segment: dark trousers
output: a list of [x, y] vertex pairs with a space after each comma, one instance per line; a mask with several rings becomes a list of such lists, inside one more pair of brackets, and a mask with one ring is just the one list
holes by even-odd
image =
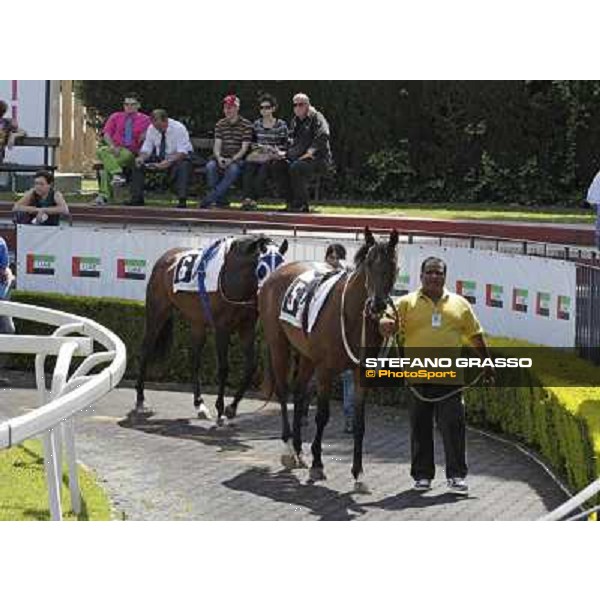
[[[175, 192], [179, 201], [185, 201], [187, 196], [192, 167], [191, 163], [187, 158], [176, 162], [170, 167], [168, 171], [161, 171], [168, 174], [170, 181], [174, 184]], [[145, 165], [133, 167], [131, 179], [131, 198], [133, 203], [144, 203], [144, 193], [145, 175], [148, 170]]]
[[289, 208], [300, 209], [309, 206], [309, 202], [308, 183], [311, 178], [325, 170], [325, 162], [314, 159], [309, 160], [281, 161], [274, 163], [274, 169], [280, 192], [285, 199]]
[[[461, 392], [448, 398], [434, 403], [420, 400], [413, 395], [410, 402], [411, 448], [411, 475], [415, 480], [422, 479], [433, 479], [435, 472], [433, 430], [433, 424], [434, 416], [443, 441], [446, 465], [446, 478], [462, 478], [466, 477], [468, 469], [466, 461], [466, 429], [464, 405]], [[424, 396], [441, 396], [451, 391], [453, 387], [439, 385], [433, 391], [431, 386], [416, 386], [417, 390]]]
[[266, 182], [272, 170], [272, 162], [258, 163], [246, 162], [245, 165], [243, 175], [243, 191], [244, 197], [253, 200], [257, 200], [264, 195]]

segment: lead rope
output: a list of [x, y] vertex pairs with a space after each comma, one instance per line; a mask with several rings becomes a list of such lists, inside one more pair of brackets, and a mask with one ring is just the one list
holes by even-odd
[[[473, 381], [468, 384], [457, 388], [441, 396], [429, 397], [423, 395], [413, 386], [407, 384], [407, 387], [414, 396], [421, 401], [430, 402], [438, 402], [449, 398], [466, 390], [475, 386], [481, 380], [484, 375], [482, 370]], [[399, 327], [396, 327], [393, 335], [387, 337], [384, 344], [384, 350], [387, 353], [391, 347], [393, 342], [395, 342], [399, 352], [401, 348], [399, 332]], [[392, 308], [396, 323], [399, 323], [399, 317], [397, 309], [392, 300], [388, 300], [389, 304]]]
[[[356, 271], [347, 277], [342, 293], [341, 301], [340, 322], [342, 337], [345, 350], [347, 355], [354, 364], [359, 365], [361, 360], [355, 356], [351, 349], [347, 339], [344, 314], [345, 314], [345, 302], [346, 290], [351, 278], [356, 272]], [[363, 306], [362, 317], [361, 340], [361, 345], [358, 350], [366, 344], [366, 329], [365, 314], [367, 301], [366, 299]]]

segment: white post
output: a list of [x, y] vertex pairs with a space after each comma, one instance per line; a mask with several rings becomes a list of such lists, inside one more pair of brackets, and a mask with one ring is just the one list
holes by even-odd
[[54, 430], [50, 430], [42, 436], [44, 451], [44, 457], [46, 477], [48, 489], [50, 510], [51, 518], [58, 521], [62, 520], [62, 513], [60, 493], [61, 489], [56, 460]]
[[65, 444], [65, 452], [68, 466], [69, 478], [69, 484], [71, 499], [71, 503], [72, 509], [75, 514], [79, 515], [81, 511], [81, 496], [78, 477], [75, 440], [74, 419], [72, 418], [66, 420], [62, 423], [63, 437]]

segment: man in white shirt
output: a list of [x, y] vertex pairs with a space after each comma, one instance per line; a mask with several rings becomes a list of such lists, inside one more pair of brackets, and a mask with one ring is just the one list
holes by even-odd
[[149, 170], [167, 172], [174, 185], [178, 200], [178, 208], [185, 208], [189, 181], [191, 172], [190, 156], [193, 150], [188, 131], [182, 123], [170, 118], [164, 109], [155, 109], [151, 114], [151, 124], [147, 130], [145, 139], [140, 152], [135, 161], [135, 166], [132, 173], [131, 190], [131, 201], [128, 205], [144, 205], [144, 191], [145, 173]]

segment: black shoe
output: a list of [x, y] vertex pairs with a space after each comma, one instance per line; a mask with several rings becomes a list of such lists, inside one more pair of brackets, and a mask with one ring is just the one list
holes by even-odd
[[187, 208], [187, 204], [186, 200], [179, 200], [177, 206], [177, 208]]
[[127, 206], [144, 206], [145, 204], [143, 200], [141, 201], [130, 201], [124, 202], [124, 205]]

